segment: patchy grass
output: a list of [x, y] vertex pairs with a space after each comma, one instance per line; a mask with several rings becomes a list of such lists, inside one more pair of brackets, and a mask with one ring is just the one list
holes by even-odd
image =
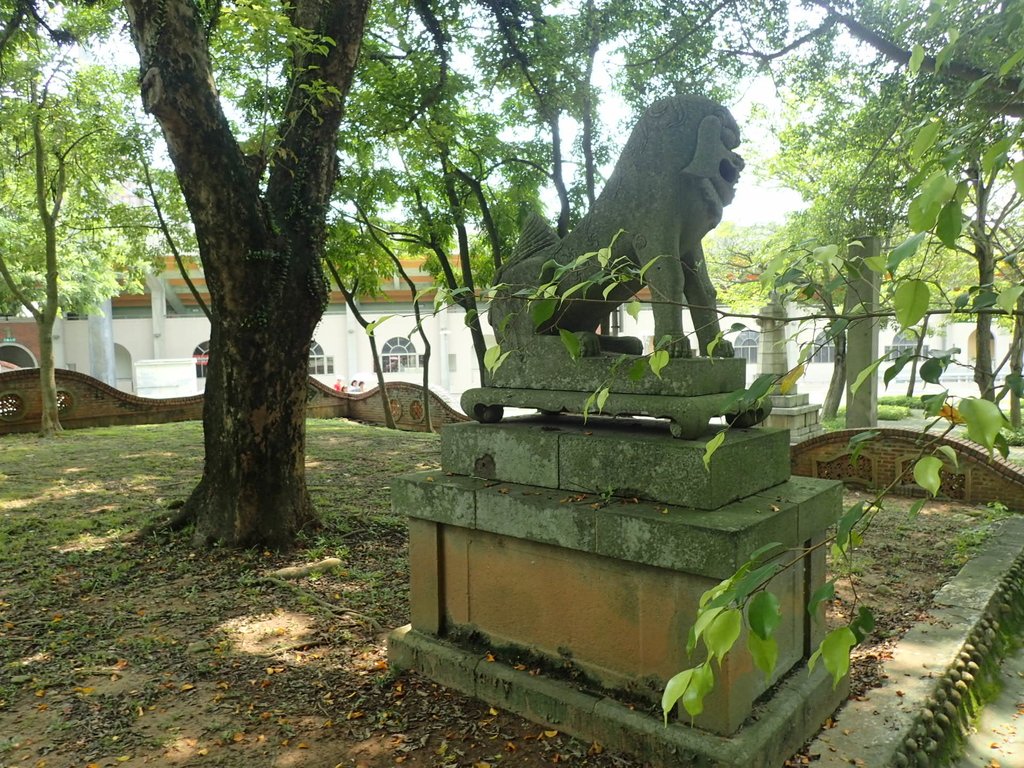
[[[31, 436], [0, 436], [0, 766], [28, 765], [44, 768], [96, 766], [384, 766], [538, 766], [556, 762], [601, 768], [639, 764], [454, 694], [414, 675], [396, 676], [387, 669], [382, 631], [406, 623], [408, 614], [405, 520], [390, 510], [390, 477], [439, 464], [437, 436], [394, 432], [335, 420], [309, 422], [308, 474], [324, 526], [304, 534], [298, 550], [285, 557], [266, 552], [192, 551], [188, 532], [133, 541], [131, 534], [187, 497], [202, 467], [202, 435], [199, 423], [70, 431], [48, 441]], [[994, 512], [931, 504], [912, 522], [898, 500], [877, 523], [879, 536], [868, 536], [861, 563], [846, 570], [832, 611], [834, 620], [846, 613], [855, 596], [879, 608], [879, 629], [864, 653], [884, 654], [885, 644], [925, 611], [932, 593], [970, 552]], [[311, 575], [299, 582], [305, 596], [264, 580], [266, 571], [325, 558], [339, 557], [343, 571]], [[862, 662], [854, 668], [870, 684], [871, 664]]]

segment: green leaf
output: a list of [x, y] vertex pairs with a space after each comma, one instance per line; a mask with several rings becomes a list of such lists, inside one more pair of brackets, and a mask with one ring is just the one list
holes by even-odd
[[965, 420], [968, 430], [968, 438], [986, 447], [991, 455], [994, 449], [996, 441], [1001, 429], [1007, 422], [997, 405], [987, 400], [976, 398], [965, 398], [960, 401], [959, 410], [961, 417]]
[[770, 554], [774, 556], [780, 553], [777, 551], [783, 546], [781, 542], [770, 542], [758, 548], [748, 556], [748, 562], [754, 563]]
[[483, 360], [486, 370], [493, 372], [497, 367], [497, 362], [502, 353], [500, 345], [496, 344], [488, 348], [485, 352]]
[[1005, 138], [988, 146], [982, 155], [981, 162], [982, 171], [986, 176], [994, 170], [1001, 167], [1006, 161], [1006, 154], [1012, 146], [1012, 142], [1009, 138]]
[[763, 591], [756, 594], [751, 600], [748, 606], [748, 623], [751, 631], [764, 641], [770, 638], [781, 621], [781, 610], [778, 598], [774, 593]]
[[999, 77], [1002, 78], [1006, 76], [1024, 57], [1024, 48], [1019, 49], [1006, 60], [1001, 66], [999, 70]]
[[368, 336], [373, 336], [376, 329], [378, 327], [385, 322], [395, 316], [393, 315], [386, 315], [372, 322], [368, 323], [365, 328], [365, 331]]
[[848, 442], [848, 446], [851, 450], [850, 460], [851, 464], [855, 464], [861, 452], [866, 445], [880, 434], [878, 431], [870, 430], [865, 432], [859, 433], [850, 438]]
[[930, 290], [927, 283], [921, 280], [905, 280], [900, 284], [893, 295], [893, 305], [895, 310], [896, 318], [902, 329], [915, 325], [922, 319], [927, 312], [930, 300]]
[[703, 457], [703, 461], [706, 471], [710, 471], [710, 462], [713, 455], [724, 441], [726, 434], [724, 430], [718, 433], [707, 442]]
[[942, 453], [954, 468], [958, 468], [958, 456], [954, 448], [948, 445], [941, 445], [936, 448], [936, 451]]
[[703, 712], [703, 701], [706, 695], [712, 691], [714, 686], [714, 675], [709, 662], [694, 669], [690, 683], [683, 695], [682, 699], [685, 710], [691, 717], [695, 717]]
[[[931, 418], [938, 416], [946, 402], [948, 395], [948, 390], [943, 392], [931, 395], [922, 395], [920, 399], [925, 412], [926, 417]], [[937, 380], [930, 382], [931, 383], [937, 383]], [[923, 366], [922, 369], [922, 378], [924, 378], [923, 373]]]
[[850, 657], [850, 650], [857, 642], [853, 631], [848, 627], [841, 627], [827, 634], [818, 649], [809, 661], [809, 667], [813, 670], [814, 663], [819, 654], [826, 668], [832, 675], [834, 689], [849, 671]]
[[923, 231], [907, 239], [893, 250], [890, 254], [887, 263], [887, 267], [888, 271], [894, 273], [900, 264], [908, 258], [914, 255], [927, 235]]
[[[697, 617], [689, 633], [687, 645], [687, 652], [692, 653], [696, 646], [697, 641], [701, 638], [706, 630], [724, 609], [724, 607], [716, 606], [698, 612]], [[709, 597], [714, 594], [714, 590], [709, 590], [703, 597]], [[722, 590], [727, 588], [725, 584], [721, 584]]]
[[639, 314], [641, 310], [641, 303], [635, 299], [626, 304], [626, 311], [629, 316], [633, 318], [634, 321], [638, 321]]
[[810, 616], [816, 620], [820, 620], [822, 616], [819, 610], [819, 606], [826, 601], [831, 601], [835, 596], [835, 583], [830, 581], [825, 583], [814, 592], [808, 602], [807, 609]]
[[912, 521], [918, 516], [921, 510], [924, 506], [926, 502], [926, 499], [919, 499], [912, 505], [908, 512], [908, 519]]
[[911, 74], [912, 75], [916, 76], [925, 57], [925, 52], [923, 47], [919, 43], [913, 47], [910, 59], [909, 58], [908, 67]]
[[903, 353], [895, 360], [893, 364], [884, 371], [883, 378], [884, 385], [887, 387], [892, 380], [900, 373], [907, 364], [913, 360], [916, 356], [911, 350]]
[[998, 307], [1008, 313], [1014, 312], [1016, 305], [1019, 298], [1024, 292], [1024, 286], [1016, 285], [1005, 289], [999, 293], [995, 302]]
[[879, 365], [884, 359], [884, 357], [876, 360], [861, 371], [860, 371], [851, 387], [851, 393], [856, 394], [862, 384], [871, 376], [875, 374]]
[[938, 384], [940, 379], [950, 362], [949, 358], [943, 357], [938, 357], [934, 358], [930, 358], [923, 363], [919, 369], [919, 373], [922, 379], [927, 383]]
[[610, 391], [608, 387], [604, 387], [597, 393], [596, 398], [596, 402], [597, 408], [599, 412], [603, 411], [604, 406], [608, 398]]
[[579, 338], [576, 333], [560, 327], [559, 332], [560, 338], [563, 345], [573, 360], [579, 360], [581, 353], [581, 343]]
[[932, 116], [927, 123], [920, 129], [911, 147], [910, 153], [912, 161], [916, 161], [927, 151], [933, 146], [943, 124]]
[[857, 643], [861, 642], [875, 629], [875, 618], [873, 613], [867, 606], [861, 605], [858, 610], [857, 616], [850, 624], [850, 628], [854, 635]]
[[703, 634], [703, 640], [709, 654], [709, 662], [716, 657], [721, 665], [724, 657], [731, 649], [740, 635], [742, 624], [742, 612], [736, 608], [723, 610], [707, 628]]
[[934, 456], [928, 456], [918, 459], [913, 468], [913, 474], [915, 481], [920, 486], [930, 493], [933, 497], [937, 495], [941, 485], [941, 481], [939, 473], [943, 466], [942, 460]]
[[1024, 196], [1024, 161], [1019, 161], [1013, 166], [1012, 173], [1012, 178], [1018, 195]]
[[863, 517], [866, 510], [865, 502], [859, 502], [848, 509], [840, 519], [837, 527], [836, 546], [841, 550], [845, 550], [851, 541], [851, 533], [854, 527]]
[[637, 358], [631, 365], [628, 371], [628, 378], [632, 381], [639, 381], [643, 379], [647, 368], [647, 361], [643, 358]]
[[884, 274], [887, 270], [887, 259], [880, 255], [863, 258], [863, 263], [872, 271], [878, 274]]
[[663, 692], [661, 703], [665, 725], [667, 726], [669, 714], [689, 687], [695, 670], [691, 668], [676, 674], [667, 683]]
[[747, 634], [747, 647], [756, 666], [764, 673], [766, 681], [770, 679], [778, 660], [778, 646], [777, 641], [774, 637], [762, 638], [752, 632]]
[[946, 203], [939, 213], [936, 224], [936, 233], [943, 244], [950, 248], [954, 247], [962, 231], [963, 219], [961, 203], [955, 198]]
[[661, 371], [668, 363], [670, 359], [669, 354], [666, 350], [657, 350], [650, 355], [649, 362], [649, 366], [656, 377], [661, 378]]
[[553, 315], [558, 304], [558, 299], [554, 298], [544, 298], [531, 302], [530, 311], [532, 321], [535, 329], [540, 329]]

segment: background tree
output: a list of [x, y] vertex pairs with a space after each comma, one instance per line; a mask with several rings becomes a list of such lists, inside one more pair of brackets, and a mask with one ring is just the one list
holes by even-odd
[[8, 52], [5, 61], [8, 76], [0, 97], [4, 117], [0, 142], [9, 159], [0, 175], [0, 230], [4, 235], [0, 254], [0, 272], [8, 290], [35, 320], [39, 334], [39, 364], [42, 405], [41, 434], [49, 436], [60, 430], [52, 330], [60, 310], [95, 311], [98, 304], [135, 283], [143, 266], [144, 223], [140, 209], [130, 205], [124, 183], [135, 169], [123, 160], [127, 143], [124, 137], [129, 111], [121, 84], [115, 75], [97, 66], [76, 66], [71, 52], [40, 39]]

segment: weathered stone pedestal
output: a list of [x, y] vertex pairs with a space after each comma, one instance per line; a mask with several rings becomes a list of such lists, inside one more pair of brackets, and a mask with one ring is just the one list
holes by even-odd
[[[810, 404], [808, 394], [798, 394], [794, 384], [786, 394], [782, 394], [777, 385], [769, 397], [772, 409], [763, 426], [789, 430], [790, 443], [796, 444], [820, 434], [823, 430], [820, 420], [820, 405]], [[783, 377], [790, 371], [787, 352], [785, 309], [777, 295], [773, 295], [771, 302], [760, 309], [758, 323], [761, 330], [759, 341], [759, 373]]]
[[790, 442], [794, 444], [801, 442], [822, 433], [823, 428], [820, 422], [821, 405], [809, 403], [809, 394], [773, 394], [768, 397], [772, 405], [771, 411], [763, 425], [767, 427], [785, 429], [789, 431]]
[[664, 727], [658, 704], [665, 681], [696, 661], [685, 654], [686, 637], [702, 593], [733, 573], [755, 549], [772, 542], [798, 548], [819, 543], [842, 509], [839, 483], [789, 477], [789, 441], [785, 430], [731, 429], [706, 470], [702, 460], [707, 440], [674, 440], [663, 421], [562, 418], [554, 420], [527, 418], [494, 425], [470, 423], [446, 427], [442, 435], [442, 470], [401, 477], [392, 484], [395, 508], [410, 517], [411, 625], [391, 633], [389, 649], [394, 668], [414, 668], [438, 681], [535, 720], [662, 765], [776, 767], [814, 733], [843, 696], [820, 669], [808, 676], [804, 662], [825, 631], [805, 610], [809, 596], [825, 580], [823, 547], [777, 576], [771, 586], [782, 602], [784, 619], [777, 631], [780, 663], [771, 681], [755, 668], [741, 640], [716, 671], [716, 686], [692, 728], [686, 715]]

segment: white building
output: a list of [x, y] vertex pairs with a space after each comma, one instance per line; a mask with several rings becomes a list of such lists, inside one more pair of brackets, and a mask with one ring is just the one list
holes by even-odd
[[[124, 391], [141, 394], [139, 371], [151, 360], [193, 360], [195, 392], [204, 390], [210, 326], [171, 259], [162, 275], [149, 278], [147, 293], [115, 297], [104, 317], [60, 319], [55, 329], [56, 366], [94, 375]], [[385, 380], [421, 381], [425, 346], [416, 328], [408, 287], [396, 276], [377, 298], [362, 300], [360, 307], [365, 320], [378, 324], [375, 333]], [[328, 386], [360, 380], [369, 388], [376, 382], [367, 334], [348, 310], [340, 294], [335, 294], [315, 333], [309, 373]], [[434, 389], [455, 395], [480, 384], [480, 374], [464, 312], [459, 307], [446, 307], [433, 314], [430, 302], [421, 302], [424, 330], [431, 346], [430, 383]], [[948, 323], [927, 337], [924, 349], [931, 352], [960, 348], [956, 360], [943, 377], [943, 382], [957, 395], [977, 394], [969, 366], [975, 357], [974, 325], [970, 323]], [[10, 317], [0, 321], [0, 361], [27, 368], [36, 365], [39, 344], [33, 320]], [[821, 403], [833, 369], [834, 348], [825, 344], [809, 362], [798, 389]], [[611, 322], [621, 334], [642, 338], [649, 349], [653, 341], [653, 316], [647, 304], [635, 320], [620, 309]], [[754, 319], [739, 319], [746, 329], [730, 335], [739, 355], [748, 359], [748, 381], [757, 374], [758, 332]], [[790, 366], [797, 362], [800, 345], [812, 340], [821, 328], [791, 326], [787, 352]], [[879, 349], [883, 351], [913, 347], [914, 341], [882, 328]], [[433, 279], [410, 260], [405, 267], [420, 288], [429, 287]], [[880, 383], [879, 394], [904, 394], [910, 366], [886, 390]], [[1000, 361], [1010, 345], [1007, 334], [996, 330], [994, 359]], [[486, 319], [486, 306], [480, 306], [488, 346], [495, 341]], [[202, 274], [197, 268], [189, 276], [201, 292], [206, 289]], [[915, 392], [938, 391], [935, 386], [921, 386]], [[725, 318], [724, 328], [733, 324]]]

